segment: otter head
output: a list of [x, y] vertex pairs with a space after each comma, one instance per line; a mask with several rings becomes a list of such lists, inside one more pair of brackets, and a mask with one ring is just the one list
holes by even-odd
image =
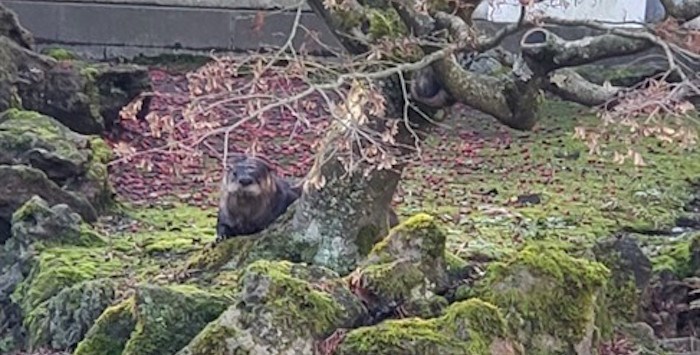
[[448, 106], [452, 104], [453, 100], [449, 93], [444, 88], [433, 68], [431, 66], [427, 66], [416, 71], [414, 74], [412, 83], [410, 87], [411, 94], [413, 99], [431, 107], [440, 108]]
[[240, 197], [251, 198], [257, 197], [263, 194], [274, 192], [275, 185], [273, 178], [274, 173], [268, 164], [262, 160], [247, 156], [243, 156], [236, 159], [227, 171], [226, 182], [226, 188], [229, 194]]

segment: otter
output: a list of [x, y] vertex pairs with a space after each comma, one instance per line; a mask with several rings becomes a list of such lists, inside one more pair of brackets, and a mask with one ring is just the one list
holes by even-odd
[[439, 108], [450, 106], [455, 103], [455, 99], [446, 91], [436, 74], [432, 66], [427, 66], [414, 72], [412, 83], [410, 87], [411, 95], [413, 99], [430, 107]]
[[286, 180], [277, 176], [271, 167], [263, 160], [248, 156], [243, 156], [235, 159], [232, 165], [227, 168], [220, 199], [216, 230], [216, 242], [232, 237], [256, 234], [269, 226], [280, 216], [285, 213], [288, 207], [301, 196], [301, 187], [297, 184], [293, 186]]

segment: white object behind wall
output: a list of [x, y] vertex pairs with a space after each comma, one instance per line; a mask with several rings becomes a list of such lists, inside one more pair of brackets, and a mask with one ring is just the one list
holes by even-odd
[[[540, 12], [548, 16], [567, 19], [594, 20], [612, 22], [644, 22], [647, 4], [647, 0], [545, 0], [530, 7], [528, 13]], [[497, 22], [516, 22], [520, 14], [520, 5], [518, 0], [490, 0], [482, 2], [475, 12], [476, 18]], [[633, 24], [626, 24], [623, 26], [636, 26]]]

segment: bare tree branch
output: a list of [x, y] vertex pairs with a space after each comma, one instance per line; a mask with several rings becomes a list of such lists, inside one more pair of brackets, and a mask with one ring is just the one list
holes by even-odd
[[578, 40], [568, 41], [543, 28], [534, 28], [524, 34], [521, 43], [522, 52], [525, 57], [531, 58], [533, 63], [542, 67], [547, 72], [561, 68], [591, 63], [603, 59], [637, 53], [652, 47], [652, 43], [645, 39], [634, 39], [614, 34], [607, 34], [586, 37]]
[[567, 68], [562, 68], [549, 74], [549, 81], [547, 85], [548, 90], [564, 99], [582, 104], [588, 106], [597, 106], [607, 103], [617, 95], [622, 89], [621, 87], [599, 85], [589, 82], [574, 70]]

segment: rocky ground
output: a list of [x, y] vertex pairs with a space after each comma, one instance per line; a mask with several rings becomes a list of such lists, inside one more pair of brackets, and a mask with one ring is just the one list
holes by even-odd
[[[530, 133], [509, 131], [487, 116], [456, 106], [449, 121], [427, 140], [422, 156], [406, 172], [394, 202], [403, 222], [372, 248], [365, 260], [348, 276], [321, 267], [265, 258], [266, 249], [293, 248], [287, 232], [275, 226], [259, 236], [238, 238], [213, 246], [219, 162], [206, 156], [188, 159], [158, 150], [127, 163], [114, 154], [123, 149], [149, 150], [159, 143], [144, 120], [118, 120], [117, 110], [144, 90], [158, 93], [149, 106], [153, 112], [173, 115], [177, 137], [189, 137], [194, 129], [177, 114], [191, 98], [192, 84], [183, 73], [157, 67], [85, 63], [58, 49], [41, 56], [32, 50], [31, 36], [14, 21], [15, 28], [0, 37], [0, 147], [0, 352], [22, 354], [287, 354], [595, 354], [663, 354], [657, 339], [692, 336], [700, 321], [695, 296], [700, 285], [700, 151], [650, 139], [626, 142], [615, 135], [602, 135], [598, 140], [602, 155], [593, 155], [574, 132], [599, 128], [601, 121], [582, 108], [555, 100], [546, 102], [538, 127]], [[232, 134], [232, 148], [240, 151], [256, 136], [262, 151], [285, 176], [302, 177], [311, 163], [313, 141], [323, 132], [324, 112], [314, 98], [302, 106], [310, 127], [295, 126], [295, 117], [282, 113], [266, 125], [247, 124]], [[641, 151], [645, 164], [614, 164], [612, 152]], [[269, 90], [292, 92], [296, 82], [274, 77], [267, 82]], [[210, 140], [212, 152], [220, 148], [221, 140]], [[40, 100], [40, 91], [56, 100]]]

